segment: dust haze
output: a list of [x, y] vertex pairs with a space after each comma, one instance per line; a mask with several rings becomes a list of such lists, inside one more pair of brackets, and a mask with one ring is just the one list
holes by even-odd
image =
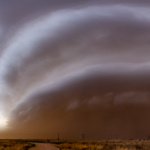
[[149, 119], [150, 109], [150, 83], [149, 79], [150, 73], [150, 63], [149, 59], [150, 53], [149, 49], [150, 47], [150, 3], [145, 1], [109, 1], [88, 0], [78, 1], [80, 0], [73, 1], [65, 0], [61, 1], [45, 0], [29, 0], [15, 1], [6, 0], [0, 2], [0, 121], [2, 117], [7, 118], [8, 122], [4, 133], [28, 133], [39, 134], [43, 133], [54, 134], [61, 133], [67, 137], [75, 137], [85, 133], [89, 138], [114, 137], [139, 138], [147, 137], [150, 133], [150, 123]]

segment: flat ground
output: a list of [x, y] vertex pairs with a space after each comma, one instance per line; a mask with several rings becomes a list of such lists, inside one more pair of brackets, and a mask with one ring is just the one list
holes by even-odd
[[59, 150], [59, 148], [55, 147], [56, 146], [52, 144], [42, 143], [36, 143], [34, 144], [37, 145], [29, 150]]
[[2, 140], [1, 138], [0, 143], [0, 150], [60, 150], [58, 149], [65, 150], [150, 150], [150, 140], [138, 140], [140, 139], [134, 140], [93, 140], [61, 140], [43, 139], [22, 139]]
[[62, 150], [150, 150], [150, 140], [101, 140], [89, 141], [84, 140], [84, 141], [61, 141], [56, 143], [58, 148], [60, 148]]

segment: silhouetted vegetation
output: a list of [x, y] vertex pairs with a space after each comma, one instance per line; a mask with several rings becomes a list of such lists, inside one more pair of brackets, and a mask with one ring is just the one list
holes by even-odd
[[60, 150], [149, 150], [150, 148], [150, 141], [148, 140], [98, 140], [96, 141], [72, 141], [64, 142], [66, 141], [58, 142], [54, 142]]
[[22, 140], [0, 140], [0, 150], [29, 150], [30, 148], [35, 146], [35, 144], [27, 142], [25, 142]]
[[34, 142], [35, 143], [48, 143], [55, 144], [61, 150], [149, 150], [150, 148], [150, 140], [62, 140], [40, 139], [28, 139], [24, 140], [0, 140], [0, 150], [29, 150], [30, 148], [35, 146]]

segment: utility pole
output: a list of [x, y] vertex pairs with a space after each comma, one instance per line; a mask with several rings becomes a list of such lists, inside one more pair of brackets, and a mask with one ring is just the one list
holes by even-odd
[[82, 135], [82, 140], [86, 139], [85, 138], [85, 135], [83, 133]]
[[59, 142], [60, 139], [59, 134], [58, 132], [58, 134], [57, 138]]

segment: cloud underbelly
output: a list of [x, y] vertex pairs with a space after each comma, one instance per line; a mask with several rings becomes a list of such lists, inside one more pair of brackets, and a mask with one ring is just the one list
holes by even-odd
[[[28, 19], [20, 24], [14, 26], [14, 32], [5, 37], [7, 42], [2, 51], [0, 63], [0, 93], [1, 113], [7, 116], [10, 116], [8, 125], [14, 128], [22, 130], [26, 128], [26, 131], [33, 131], [38, 132], [39, 127], [45, 126], [40, 132], [58, 132], [58, 130], [70, 133], [89, 132], [90, 134], [98, 132], [104, 135], [111, 133], [121, 133], [125, 136], [136, 136], [136, 131], [139, 130], [139, 135], [144, 135], [150, 132], [148, 118], [150, 102], [149, 103], [150, 95], [150, 85], [149, 78], [150, 74], [149, 59], [150, 54], [149, 49], [150, 30], [149, 29], [150, 21], [148, 8], [143, 6], [134, 6], [118, 4], [114, 5], [92, 5], [88, 5], [74, 8], [70, 7], [59, 10], [52, 10], [48, 13], [36, 15], [36, 19]], [[73, 131], [73, 124], [78, 128]], [[138, 128], [134, 128], [136, 123]], [[40, 125], [35, 127], [36, 124]]]

